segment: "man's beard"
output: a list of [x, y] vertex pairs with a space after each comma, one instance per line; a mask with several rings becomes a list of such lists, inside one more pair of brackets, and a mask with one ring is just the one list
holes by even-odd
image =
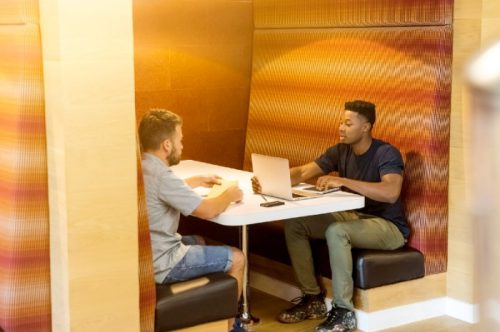
[[167, 158], [167, 161], [169, 166], [173, 166], [179, 164], [179, 163], [181, 159], [180, 156], [181, 158], [180, 154], [177, 153], [177, 149], [176, 148], [172, 148], [172, 150], [170, 154]]

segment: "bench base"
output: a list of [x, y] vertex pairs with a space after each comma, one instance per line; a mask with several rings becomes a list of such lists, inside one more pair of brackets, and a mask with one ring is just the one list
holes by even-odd
[[[446, 295], [446, 273], [442, 273], [427, 276], [423, 278], [407, 281], [379, 287], [364, 290], [355, 287], [354, 296], [354, 303], [356, 308], [368, 313], [415, 303], [423, 302], [428, 300], [445, 297]], [[330, 288], [331, 290], [331, 281], [327, 279]]]
[[199, 325], [188, 328], [172, 331], [175, 332], [217, 332], [226, 331], [227, 329], [228, 320], [222, 320], [214, 322]]
[[[401, 282], [389, 285], [363, 290], [355, 287], [354, 294], [354, 304], [357, 309], [367, 312], [373, 312], [381, 310], [429, 300], [446, 296], [446, 273], [440, 273], [413, 280]], [[289, 300], [298, 294], [277, 285], [279, 284], [288, 285], [288, 288], [297, 288], [293, 270], [291, 266], [254, 254], [250, 254], [250, 268], [253, 273], [266, 277], [261, 281], [251, 278], [250, 281], [252, 286], [269, 294]], [[331, 279], [321, 277], [320, 281], [327, 292], [327, 297], [332, 298]], [[273, 280], [277, 281], [276, 285], [271, 285]]]

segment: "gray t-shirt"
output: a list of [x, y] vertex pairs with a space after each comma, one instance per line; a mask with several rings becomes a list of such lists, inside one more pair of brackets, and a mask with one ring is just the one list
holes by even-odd
[[170, 271], [185, 255], [189, 247], [181, 243], [181, 235], [177, 233], [181, 213], [186, 216], [190, 215], [201, 203], [202, 198], [189, 187], [182, 179], [178, 178], [166, 164], [159, 158], [154, 155], [147, 153], [143, 153], [142, 168], [144, 178], [147, 210], [148, 214], [153, 256], [153, 263], [155, 274], [155, 282], [160, 283], [163, 281]]

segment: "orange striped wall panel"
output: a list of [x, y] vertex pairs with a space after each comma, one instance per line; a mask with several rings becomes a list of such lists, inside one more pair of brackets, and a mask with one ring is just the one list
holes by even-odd
[[255, 24], [256, 29], [271, 28], [299, 28], [342, 27], [413, 26], [450, 24], [452, 19], [453, 0], [293, 0], [254, 0]]
[[30, 23], [39, 24], [39, 4], [37, 0], [0, 0], [0, 24], [5, 25], [23, 24]]
[[50, 280], [48, 195], [44, 102], [43, 89], [42, 59], [39, 26], [35, 24], [8, 24], [17, 20], [16, 16], [11, 21], [5, 20], [5, 5], [12, 4], [11, 10], [15, 7], [13, 1], [3, 1], [0, 7], [1, 19], [4, 24], [0, 24], [0, 225], [0, 326], [7, 332], [51, 331]]
[[143, 175], [142, 171], [140, 151], [138, 145], [137, 150], [137, 165], [138, 199], [138, 214], [139, 258], [140, 307], [140, 324], [141, 332], [150, 332], [154, 331], [154, 326], [156, 299], [156, 291], [154, 277], [152, 251], [147, 213], [146, 206]]
[[373, 135], [399, 147], [405, 159], [407, 167], [404, 191], [406, 215], [414, 231], [409, 244], [425, 253], [427, 274], [446, 271], [449, 132], [452, 32], [449, 26], [434, 27], [311, 29], [272, 29], [255, 31], [253, 69], [245, 158], [245, 168], [250, 170], [250, 154], [254, 152], [287, 157], [293, 166], [312, 161], [328, 147], [338, 142], [338, 128], [345, 101], [357, 99], [369, 100], [377, 105], [377, 119]]

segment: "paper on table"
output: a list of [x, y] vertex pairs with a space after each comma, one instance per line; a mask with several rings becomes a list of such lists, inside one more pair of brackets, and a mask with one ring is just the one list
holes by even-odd
[[209, 193], [208, 192], [207, 198], [211, 198], [216, 197], [222, 194], [229, 187], [233, 185], [238, 185], [238, 181], [236, 180], [221, 180], [220, 184], [216, 185], [214, 185]]

